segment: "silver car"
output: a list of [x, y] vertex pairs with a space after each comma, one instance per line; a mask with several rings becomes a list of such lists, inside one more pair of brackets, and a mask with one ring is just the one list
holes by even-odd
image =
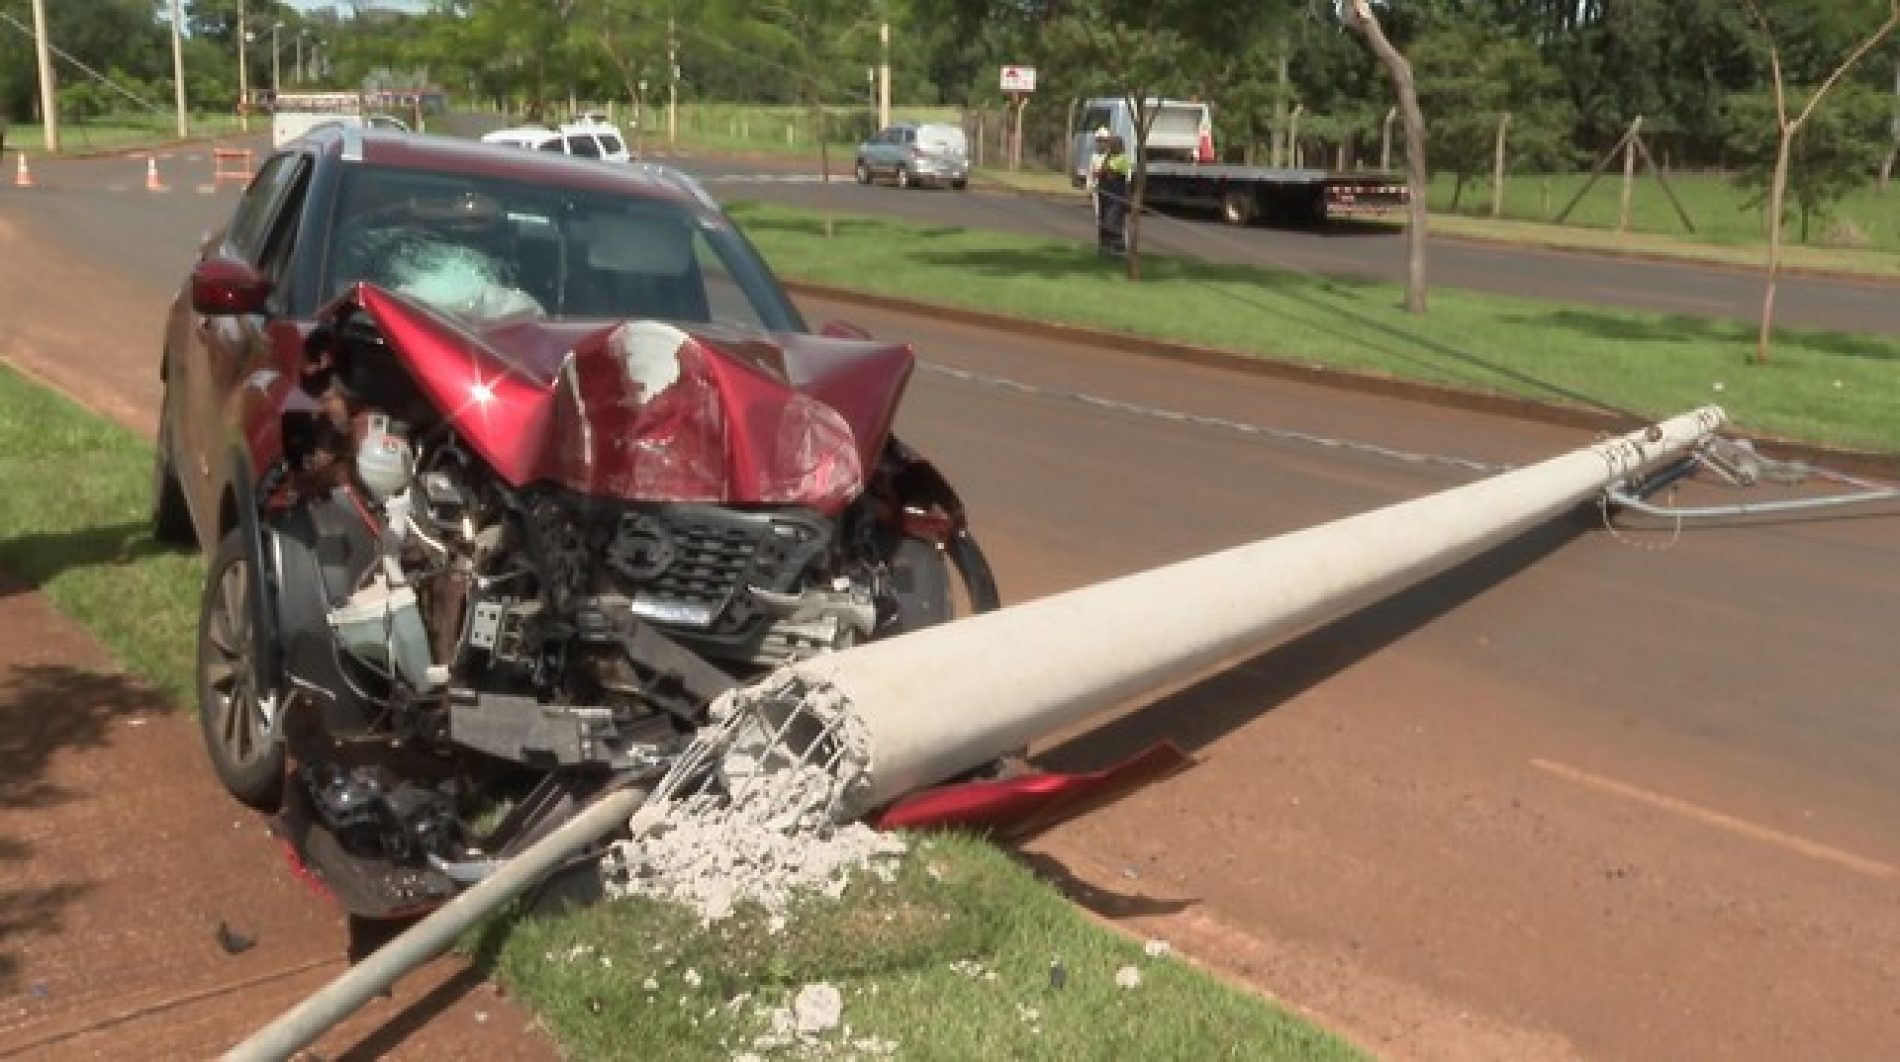
[[899, 187], [906, 188], [926, 183], [945, 184], [960, 191], [967, 186], [969, 168], [967, 139], [962, 129], [955, 125], [935, 123], [900, 123], [884, 129], [858, 146], [854, 173], [859, 184], [868, 184], [881, 177], [891, 178]]

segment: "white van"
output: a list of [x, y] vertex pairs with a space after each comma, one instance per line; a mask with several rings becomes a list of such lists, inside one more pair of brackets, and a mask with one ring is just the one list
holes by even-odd
[[[1151, 125], [1146, 145], [1146, 157], [1151, 160], [1209, 163], [1215, 161], [1210, 108], [1205, 102], [1149, 98], [1145, 103], [1146, 108], [1159, 108]], [[1121, 137], [1127, 150], [1132, 152], [1137, 142], [1134, 115], [1126, 97], [1101, 97], [1084, 100], [1076, 110], [1077, 122], [1071, 133], [1071, 176], [1073, 185], [1079, 187], [1086, 183], [1090, 159], [1095, 150], [1094, 140], [1098, 131], [1105, 130], [1111, 135]]]
[[603, 121], [585, 121], [566, 124], [556, 128], [544, 126], [526, 126], [495, 131], [481, 136], [482, 142], [623, 163], [633, 161], [620, 129]]

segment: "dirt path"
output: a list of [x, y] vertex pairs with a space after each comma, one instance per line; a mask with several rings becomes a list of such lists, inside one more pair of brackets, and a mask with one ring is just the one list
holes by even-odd
[[[219, 789], [205, 766], [196, 721], [119, 671], [87, 634], [27, 587], [0, 578], [0, 783], [0, 1059], [99, 1057], [137, 1059], [208, 1058], [238, 1041], [345, 969], [343, 921], [329, 901], [295, 876], [260, 817], [240, 809]], [[454, 961], [444, 959], [402, 982], [393, 998], [374, 1003], [314, 1047], [323, 1058], [552, 1059], [557, 1055], [526, 1012]]]
[[[260, 817], [243, 811], [218, 788], [205, 763], [195, 720], [119, 672], [102, 648], [31, 589], [0, 573], [0, 821], [0, 1058], [205, 1058], [233, 1044], [345, 969], [346, 927], [332, 905], [296, 877]], [[0, 219], [0, 285], [10, 308], [0, 318], [0, 349], [6, 361], [146, 435], [154, 429], [158, 389], [153, 351], [158, 325], [152, 300], [44, 244], [31, 245]], [[376, 1002], [316, 1046], [324, 1058], [553, 1059], [557, 1053], [526, 1012], [450, 958], [404, 979], [392, 998]], [[216, 938], [220, 923], [254, 945], [229, 955]]]

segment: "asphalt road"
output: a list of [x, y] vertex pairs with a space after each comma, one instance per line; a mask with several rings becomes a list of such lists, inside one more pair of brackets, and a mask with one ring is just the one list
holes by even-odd
[[[1435, 239], [1429, 250], [1429, 276], [1432, 286], [1704, 318], [1758, 319], [1763, 285], [1758, 273], [1734, 268], [1660, 262]], [[784, 162], [682, 159], [675, 164], [699, 177], [722, 201], [755, 200], [812, 208], [898, 216], [920, 223], [996, 229], [1093, 243], [1093, 220], [1084, 201], [1063, 202], [1032, 195], [899, 189], [881, 184], [862, 188], [851, 180], [849, 158], [832, 161], [837, 172], [831, 184], [817, 183], [817, 166]], [[1337, 225], [1321, 230], [1234, 228], [1210, 219], [1157, 217], [1143, 223], [1143, 240], [1152, 249], [1219, 261], [1403, 283], [1405, 256], [1404, 236], [1387, 229]], [[1777, 321], [1784, 326], [1900, 335], [1900, 282], [1854, 281], [1785, 277], [1777, 295]]]
[[[1161, 937], [1316, 1014], [1384, 1054], [1434, 1058], [1674, 1057], [1891, 1057], [1900, 1052], [1900, 831], [1900, 723], [1886, 666], [1900, 601], [1900, 541], [1893, 515], [1707, 528], [1603, 528], [1585, 512], [1387, 602], [1039, 750], [1050, 765], [1095, 766], [1166, 736], [1202, 757], [1196, 770], [1044, 835], [1025, 854], [1086, 904], [1136, 931]], [[877, 334], [914, 339], [924, 359], [898, 429], [938, 461], [965, 495], [1010, 601], [1028, 598], [1453, 486], [1473, 475], [1449, 464], [1297, 440], [1281, 431], [1416, 454], [1520, 463], [1586, 443], [1574, 432], [805, 300], [809, 318], [850, 317]], [[136, 424], [153, 400], [156, 323], [196, 234], [229, 206], [229, 195], [140, 196], [79, 189], [0, 201], [7, 257], [34, 256], [71, 296], [19, 295], [34, 278], [16, 271], [8, 315], [54, 318], [0, 329], [7, 357], [33, 356], [40, 372], [99, 393]], [[1183, 422], [1180, 414], [1224, 418], [1269, 432]], [[1692, 483], [1684, 500], [1707, 501], [1723, 492]]]
[[[1750, 270], [1437, 239], [1430, 250], [1430, 275], [1433, 286], [1699, 318], [1758, 320], [1761, 295], [1760, 275]], [[822, 184], [812, 164], [780, 160], [677, 157], [652, 156], [696, 176], [722, 201], [756, 200], [812, 208], [890, 215], [921, 223], [986, 228], [1093, 243], [1093, 221], [1085, 203], [1003, 192], [965, 192], [856, 185], [849, 176], [849, 159], [833, 161], [835, 181]], [[1334, 276], [1402, 282], [1405, 254], [1404, 236], [1384, 229], [1336, 225], [1323, 230], [1237, 229], [1210, 219], [1155, 217], [1143, 229], [1150, 248], [1207, 259]], [[1777, 320], [1781, 326], [1900, 335], [1900, 282], [1786, 276], [1777, 294]], [[43, 165], [41, 199], [50, 191], [111, 192], [135, 201], [144, 196], [145, 162], [141, 157]], [[209, 164], [203, 147], [181, 147], [159, 155], [161, 178], [179, 198], [208, 188]], [[262, 156], [264, 140], [249, 142]]]

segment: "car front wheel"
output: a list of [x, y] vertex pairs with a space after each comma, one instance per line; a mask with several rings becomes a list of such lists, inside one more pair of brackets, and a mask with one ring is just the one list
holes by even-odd
[[208, 566], [200, 613], [197, 670], [199, 718], [210, 761], [219, 780], [236, 799], [259, 810], [274, 810], [281, 798], [285, 764], [284, 746], [274, 737], [265, 692], [257, 688], [258, 633], [254, 619], [254, 599], [263, 589], [247, 555], [242, 528], [236, 528], [222, 539]]

